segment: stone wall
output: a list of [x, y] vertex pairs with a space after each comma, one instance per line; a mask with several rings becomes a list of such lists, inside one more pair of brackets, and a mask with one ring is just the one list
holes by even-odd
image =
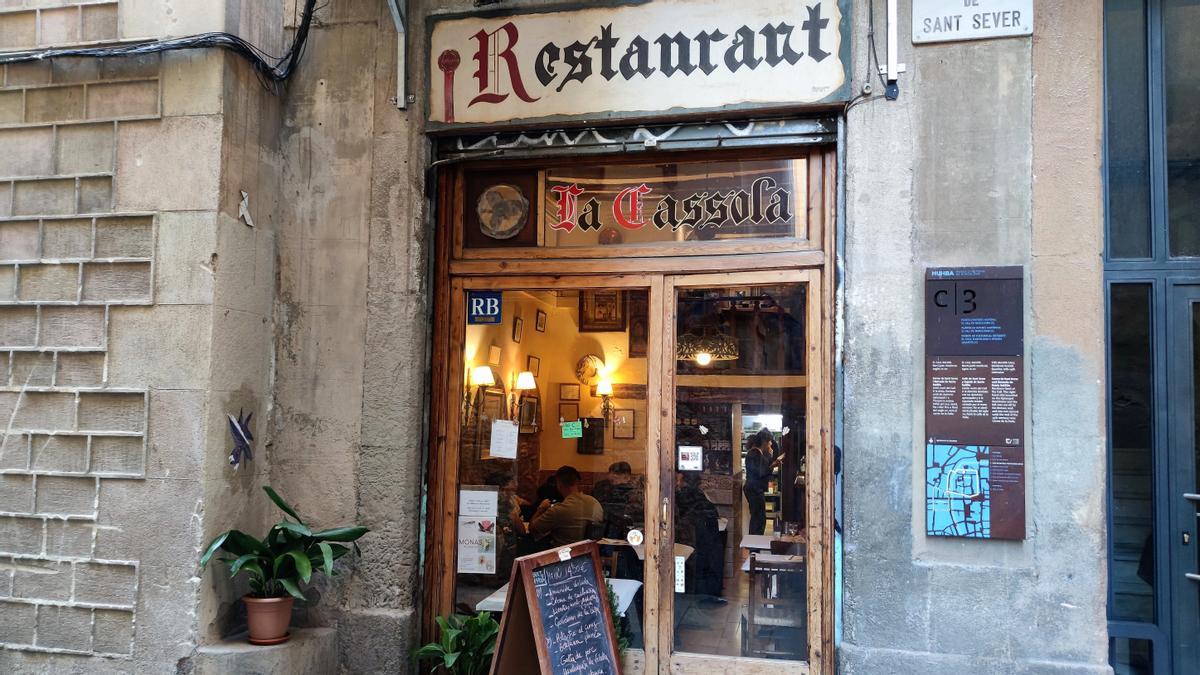
[[[227, 53], [191, 51], [131, 58], [63, 59], [5, 67], [0, 92], [0, 434], [0, 671], [175, 672], [202, 643], [215, 640], [237, 623], [232, 602], [242, 591], [216, 569], [198, 577], [197, 559], [205, 538], [232, 526], [255, 532], [275, 517], [259, 487], [268, 481], [270, 397], [278, 155], [278, 98], [266, 92], [244, 61]], [[220, 1], [156, 2], [155, 9], [173, 17], [151, 29], [147, 2], [73, 3], [26, 1], [0, 4], [0, 49], [81, 44], [236, 27], [241, 19], [276, 27], [256, 34], [275, 52], [282, 37], [282, 3], [243, 8]], [[227, 412], [254, 411], [258, 456], [239, 472], [228, 465]], [[252, 194], [253, 229], [236, 218], [242, 190]]]
[[[844, 444], [845, 491], [844, 614], [840, 664], [843, 673], [917, 673], [950, 671], [1068, 673], [1107, 673], [1103, 344], [1101, 262], [1102, 227], [1100, 178], [1101, 2], [1037, 2], [1034, 37], [912, 47], [902, 29], [900, 99], [855, 105], [847, 120]], [[1026, 453], [1027, 539], [1013, 543], [925, 537], [923, 279], [926, 266], [1021, 265], [1026, 270], [1027, 444]], [[867, 16], [857, 11], [855, 45], [864, 45]], [[855, 49], [855, 73], [864, 72], [865, 49]], [[901, 2], [900, 23], [908, 27], [910, 2]]]

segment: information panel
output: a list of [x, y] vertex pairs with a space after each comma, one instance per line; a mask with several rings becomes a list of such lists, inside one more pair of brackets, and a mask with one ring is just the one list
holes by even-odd
[[1025, 522], [1023, 282], [1020, 266], [927, 269], [925, 306], [926, 344], [925, 436], [926, 440], [926, 534], [932, 536], [1007, 539], [1025, 539]]

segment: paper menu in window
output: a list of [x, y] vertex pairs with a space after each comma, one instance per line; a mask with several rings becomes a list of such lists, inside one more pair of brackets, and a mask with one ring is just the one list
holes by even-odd
[[517, 455], [519, 428], [516, 422], [508, 420], [493, 420], [491, 428], [490, 455], [494, 458], [516, 459]]
[[460, 487], [458, 512], [460, 516], [488, 517], [495, 518], [498, 513], [498, 498], [499, 492], [497, 487], [493, 486], [464, 485]]

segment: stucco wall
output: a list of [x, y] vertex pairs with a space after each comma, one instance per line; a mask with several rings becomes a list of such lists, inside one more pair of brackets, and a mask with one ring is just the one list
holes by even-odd
[[[848, 117], [845, 354], [845, 608], [841, 666], [845, 672], [927, 672], [964, 668], [979, 672], [1106, 672], [1103, 369], [1100, 184], [1101, 2], [1037, 2], [1034, 37], [913, 47], [906, 38], [901, 42], [901, 100], [867, 102], [853, 108]], [[1027, 538], [1024, 542], [988, 542], [930, 538], [924, 536], [924, 410], [923, 277], [926, 266], [1022, 264], [1026, 271], [1026, 345], [1028, 375]], [[856, 45], [864, 44], [866, 12], [858, 12]], [[907, 26], [909, 3], [901, 2], [901, 27]], [[857, 73], [865, 69], [863, 49], [856, 49]]]

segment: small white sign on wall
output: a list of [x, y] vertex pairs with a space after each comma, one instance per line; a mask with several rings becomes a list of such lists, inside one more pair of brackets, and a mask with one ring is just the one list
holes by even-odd
[[1033, 0], [912, 0], [912, 42], [917, 44], [1033, 35]]

